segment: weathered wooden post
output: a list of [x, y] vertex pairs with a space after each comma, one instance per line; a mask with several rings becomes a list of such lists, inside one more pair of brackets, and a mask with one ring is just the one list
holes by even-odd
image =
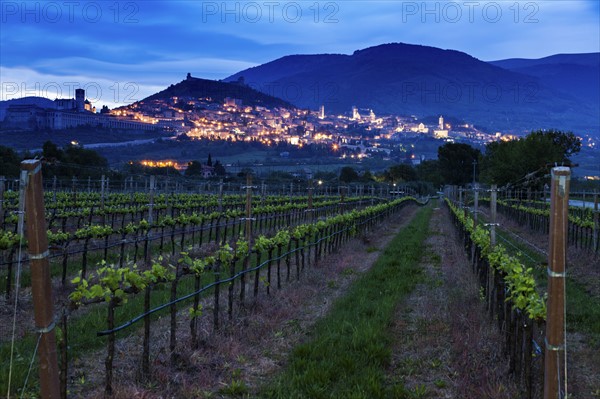
[[[245, 237], [248, 244], [251, 248], [252, 232], [251, 228], [252, 226], [252, 209], [251, 205], [252, 199], [252, 177], [251, 173], [247, 173], [246, 178], [246, 187], [242, 187], [246, 189], [245, 221]], [[242, 274], [240, 278], [240, 300], [241, 306], [244, 306], [245, 296], [245, 274]], [[249, 256], [246, 256], [243, 263], [243, 268], [245, 271], [249, 263]]]
[[594, 245], [593, 246], [595, 254], [598, 255], [600, 243], [599, 242], [599, 231], [600, 227], [599, 218], [599, 208], [598, 193], [594, 193], [594, 212], [593, 219], [594, 223], [593, 238]]
[[309, 223], [314, 221], [313, 195], [313, 180], [311, 179], [309, 180], [308, 197], [307, 212], [309, 213], [308, 218]]
[[105, 175], [102, 175], [101, 178], [101, 193], [100, 203], [101, 209], [104, 210], [105, 200]]
[[565, 340], [565, 281], [566, 241], [568, 218], [568, 202], [571, 171], [568, 167], [556, 167], [552, 169], [550, 223], [548, 281], [547, 319], [546, 328], [545, 357], [544, 399], [558, 399], [566, 397], [567, 391]]
[[[150, 364], [149, 360], [150, 346], [150, 327], [151, 319], [148, 313], [151, 306], [151, 287], [147, 286], [145, 289], [144, 298], [144, 312], [147, 314], [144, 317], [144, 331], [143, 342], [142, 365], [142, 376], [147, 379], [150, 374]], [[154, 196], [156, 187], [155, 176], [151, 175], [149, 183], [150, 187], [148, 210], [148, 228], [145, 233], [144, 254], [144, 266], [147, 271], [152, 267], [151, 263], [150, 248], [151, 244], [150, 237], [150, 233], [153, 223], [153, 216]]]
[[4, 222], [3, 213], [4, 205], [3, 207], [4, 202], [5, 186], [5, 176], [0, 176], [0, 225]]
[[497, 222], [496, 224], [497, 216], [497, 185], [492, 185], [491, 190], [490, 212], [491, 216], [490, 225], [490, 243], [493, 248], [496, 244], [496, 230]]
[[34, 310], [35, 324], [40, 335], [38, 352], [40, 364], [39, 368], [40, 384], [40, 390], [42, 398], [60, 398], [60, 392], [58, 360], [54, 327], [53, 301], [50, 271], [48, 257], [49, 253], [48, 249], [47, 230], [42, 185], [41, 164], [40, 160], [26, 160], [21, 163], [21, 170], [26, 172], [25, 205], [28, 246], [31, 272], [31, 281]]
[[250, 172], [246, 176], [246, 187], [245, 185], [246, 193], [246, 201], [245, 210], [246, 214], [245, 221], [245, 231], [246, 241], [250, 242], [252, 235], [252, 208], [251, 204], [252, 200], [252, 176]]
[[57, 176], [54, 176], [53, 179], [52, 192], [53, 190], [53, 202], [56, 203], [56, 199], [57, 181]]
[[222, 212], [223, 194], [223, 179], [220, 179], [219, 185], [218, 200], [218, 212]]

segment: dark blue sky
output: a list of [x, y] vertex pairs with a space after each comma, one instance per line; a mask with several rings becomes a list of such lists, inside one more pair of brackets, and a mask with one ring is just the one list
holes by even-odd
[[124, 104], [139, 100], [183, 79], [188, 71], [198, 78], [221, 79], [241, 70], [290, 54], [341, 53], [349, 54], [358, 49], [389, 42], [420, 44], [462, 51], [483, 60], [511, 58], [538, 58], [559, 53], [600, 52], [600, 0], [492, 1], [279, 1], [28, 1], [0, 1], [0, 100], [35, 95], [50, 97], [73, 97], [74, 88], [83, 87], [96, 106]]

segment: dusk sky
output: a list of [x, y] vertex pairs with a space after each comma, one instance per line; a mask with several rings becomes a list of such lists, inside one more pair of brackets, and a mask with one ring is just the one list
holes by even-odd
[[0, 100], [36, 95], [54, 98], [74, 97], [74, 88], [85, 87], [87, 96], [97, 107], [105, 104], [111, 107], [134, 102], [182, 80], [189, 71], [195, 77], [222, 79], [238, 71], [291, 54], [337, 53], [350, 54], [356, 50], [384, 43], [399, 42], [459, 50], [485, 61], [509, 58], [539, 58], [559, 53], [587, 53], [600, 51], [600, 0], [498, 1], [341, 1], [337, 2], [319, 1], [242, 1], [49, 1], [27, 2], [2, 0], [0, 11]]

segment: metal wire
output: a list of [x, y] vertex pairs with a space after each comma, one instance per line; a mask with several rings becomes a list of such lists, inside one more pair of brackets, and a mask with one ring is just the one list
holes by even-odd
[[25, 394], [25, 392], [30, 374], [33, 367], [33, 363], [36, 355], [42, 335], [42, 333], [39, 333], [38, 338], [29, 366], [28, 370], [21, 393], [20, 399], [21, 398], [22, 399]]
[[22, 252], [24, 229], [25, 192], [25, 187], [27, 183], [27, 178], [28, 172], [22, 169], [20, 179], [19, 202], [19, 209], [18, 228], [17, 230], [19, 238], [18, 261], [17, 265], [15, 294], [14, 305], [13, 321], [11, 343], [11, 351], [9, 365], [9, 371], [7, 393], [7, 398], [10, 398], [10, 393], [14, 355], [14, 350], [16, 334], [16, 324], [18, 305], [20, 278], [22, 263]]

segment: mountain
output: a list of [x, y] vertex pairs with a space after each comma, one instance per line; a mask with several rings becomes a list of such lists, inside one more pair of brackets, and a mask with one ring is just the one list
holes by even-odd
[[489, 63], [503, 68], [512, 70], [543, 65], [578, 65], [596, 67], [600, 67], [600, 53], [583, 53], [581, 54], [558, 54], [538, 59], [530, 59], [516, 58], [493, 61], [489, 61]]
[[567, 93], [577, 93], [577, 98], [594, 104], [596, 108], [600, 107], [600, 53], [588, 53], [584, 54], [559, 54], [539, 59], [508, 59], [489, 62], [493, 65], [516, 72], [536, 77], [546, 86]]
[[479, 60], [463, 52], [401, 43], [390, 43], [355, 51], [352, 55], [336, 54], [302, 55], [290, 55], [265, 64], [244, 70], [229, 77], [224, 81], [242, 81], [249, 86], [261, 91], [284, 99], [300, 107], [314, 109], [324, 104], [326, 112], [349, 114], [351, 107], [372, 109], [375, 113], [426, 116], [443, 114], [466, 120], [490, 131], [502, 130], [522, 133], [541, 128], [555, 128], [569, 130], [579, 133], [591, 131], [598, 133], [600, 122], [600, 108], [583, 100], [578, 92], [550, 85], [541, 77], [512, 70]]
[[241, 99], [244, 105], [263, 106], [271, 108], [278, 107], [294, 108], [293, 105], [281, 99], [262, 93], [242, 84], [210, 80], [192, 77], [188, 74], [186, 79], [176, 84], [170, 86], [166, 89], [146, 98], [141, 102], [160, 99], [167, 99], [173, 97], [184, 97], [203, 98], [210, 97], [213, 101], [222, 103], [226, 97]]

